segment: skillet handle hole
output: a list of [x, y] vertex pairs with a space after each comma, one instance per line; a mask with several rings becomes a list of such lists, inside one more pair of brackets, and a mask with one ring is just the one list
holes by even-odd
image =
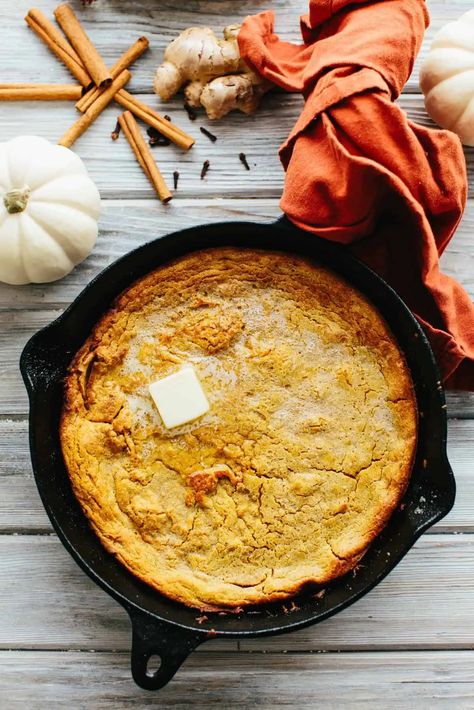
[[148, 690], [158, 690], [167, 684], [193, 650], [207, 639], [207, 633], [203, 630], [193, 630], [170, 623], [155, 617], [150, 613], [130, 607], [129, 612], [132, 624], [131, 668], [133, 677], [138, 686]]
[[157, 675], [160, 670], [162, 666], [162, 659], [158, 654], [153, 654], [149, 656], [147, 661], [146, 672], [147, 678], [153, 678]]

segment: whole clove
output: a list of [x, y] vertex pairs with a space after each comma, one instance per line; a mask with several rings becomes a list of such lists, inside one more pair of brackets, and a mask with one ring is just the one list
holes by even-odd
[[210, 162], [209, 160], [205, 160], [202, 167], [200, 176], [201, 180], [203, 180], [207, 173], [210, 167]]
[[120, 133], [121, 127], [119, 122], [118, 119], [114, 130], [112, 131], [111, 136], [112, 140], [114, 141], [118, 139]]
[[239, 155], [239, 159], [244, 166], [246, 170], [250, 170], [250, 167], [247, 160], [245, 153], [241, 152]]
[[196, 120], [197, 116], [197, 115], [196, 111], [189, 105], [190, 104], [184, 103], [184, 108], [186, 111], [190, 120], [192, 121]]
[[216, 142], [217, 140], [217, 136], [216, 136], [209, 131], [209, 130], [204, 127], [201, 126], [200, 128], [200, 132], [210, 139], [212, 142]]
[[147, 127], [147, 134], [149, 137], [149, 144], [151, 147], [160, 146], [165, 146], [170, 145], [171, 141], [160, 133], [156, 128], [152, 127]]
[[163, 136], [159, 136], [161, 137], [155, 137], [151, 138], [150, 137], [148, 142], [151, 147], [160, 146], [167, 146], [171, 144], [171, 140]]
[[180, 173], [177, 170], [173, 172], [174, 189], [177, 190]]

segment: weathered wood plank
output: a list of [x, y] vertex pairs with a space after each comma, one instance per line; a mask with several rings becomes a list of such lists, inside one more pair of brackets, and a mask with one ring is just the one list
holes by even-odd
[[374, 590], [351, 607], [316, 627], [301, 630], [285, 638], [277, 636], [259, 640], [251, 639], [241, 641], [241, 650], [284, 650], [315, 651], [323, 649], [362, 650], [368, 642], [367, 648], [389, 649], [458, 648], [474, 648], [474, 631], [472, 627], [466, 634], [463, 630], [463, 619], [470, 619], [474, 613], [468, 568], [472, 564], [469, 560], [474, 553], [474, 540], [471, 535], [430, 535], [422, 538], [393, 572]]
[[[48, 323], [64, 309], [91, 279], [116, 258], [154, 237], [185, 227], [206, 222], [234, 220], [271, 221], [280, 215], [277, 200], [225, 200], [207, 201], [186, 200], [173, 202], [165, 212], [155, 201], [105, 201], [101, 220], [101, 231], [97, 245], [91, 256], [65, 279], [52, 284], [15, 287], [0, 283], [0, 323], [2, 330], [2, 359], [0, 366], [2, 385], [0, 392], [0, 416], [24, 416], [27, 411], [26, 397], [18, 369], [19, 356], [26, 341], [34, 332]], [[442, 266], [445, 272], [456, 278], [474, 295], [474, 255], [472, 243], [472, 234], [474, 227], [474, 200], [470, 200], [461, 226], [442, 259]], [[448, 394], [450, 416], [474, 417], [474, 396], [470, 394]]]
[[[180, 5], [168, 0], [144, 0], [127, 5], [119, 0], [96, 2], [90, 7], [84, 7], [78, 2], [71, 2], [86, 30], [108, 64], [112, 64], [139, 35], [146, 35], [150, 42], [150, 49], [134, 64], [131, 88], [135, 91], [151, 93], [154, 72], [161, 61], [165, 47], [185, 28], [191, 26], [211, 26], [219, 34], [226, 25], [241, 21], [246, 16], [272, 7], [277, 15], [277, 28], [283, 37], [291, 41], [300, 41], [298, 16], [307, 10], [307, 0], [275, 0], [265, 3], [246, 0], [238, 3], [221, 1], [204, 3], [199, 0], [188, 0]], [[5, 3], [0, 12], [3, 31], [2, 53], [5, 58], [4, 71], [11, 81], [62, 81], [68, 79], [69, 74], [33, 33], [29, 31], [23, 18], [31, 6], [30, 0], [21, 0], [14, 4]], [[51, 19], [56, 0], [44, 0], [38, 5]]]
[[[2, 385], [0, 391], [0, 411], [6, 412], [11, 409], [11, 414], [18, 414], [27, 407], [26, 391], [23, 385], [19, 371], [19, 357], [24, 344], [35, 331], [43, 327], [54, 318], [58, 316], [61, 311], [31, 311], [28, 318], [32, 325], [26, 329], [21, 324], [26, 311], [0, 312], [0, 330], [2, 334], [2, 359], [0, 363], [0, 378]], [[16, 403], [12, 402], [10, 407], [10, 399], [14, 390], [19, 399]]]
[[[308, 0], [261, 0], [257, 3], [247, 0], [237, 3], [231, 1], [209, 2], [204, 3], [199, 0], [190, 0], [179, 6], [169, 0], [158, 2], [150, 0], [124, 5], [121, 0], [95, 2], [91, 7], [84, 8], [77, 2], [72, 3], [85, 27], [106, 61], [110, 64], [126, 49], [136, 37], [145, 34], [150, 40], [150, 50], [135, 64], [131, 86], [134, 91], [151, 93], [153, 75], [157, 65], [161, 62], [165, 47], [181, 30], [189, 26], [210, 26], [220, 33], [225, 25], [240, 21], [248, 14], [253, 14], [272, 7], [276, 14], [276, 28], [282, 38], [294, 42], [301, 42], [298, 17], [307, 11]], [[69, 79], [68, 73], [33, 34], [27, 28], [23, 18], [31, 4], [30, 0], [21, 0], [15, 3], [4, 3], [0, 11], [0, 21], [2, 25], [2, 73], [10, 81], [60, 82]], [[428, 0], [427, 4], [431, 14], [431, 24], [426, 33], [424, 42], [413, 72], [406, 86], [407, 91], [418, 91], [418, 80], [419, 68], [426, 55], [435, 32], [444, 24], [455, 19], [472, 7], [470, 0]], [[51, 17], [56, 1], [44, 0], [39, 5]]]
[[[170, 203], [165, 209], [155, 200], [107, 200], [103, 202], [98, 241], [91, 255], [66, 278], [50, 284], [13, 287], [0, 283], [0, 310], [23, 309], [27, 310], [43, 308], [60, 310], [67, 306], [90, 281], [104, 268], [122, 255], [146, 242], [168, 233], [199, 224], [222, 221], [247, 220], [257, 222], [272, 222], [281, 215], [277, 199], [225, 199], [208, 200], [181, 199]], [[449, 275], [459, 280], [474, 299], [474, 248], [472, 237], [474, 230], [474, 198], [468, 201], [463, 220], [454, 238], [442, 258], [442, 268]]]
[[[131, 642], [131, 626], [126, 612], [82, 572], [62, 546], [54, 533], [44, 536], [20, 535], [16, 536], [0, 536], [0, 579], [1, 601], [0, 648], [59, 648], [104, 649], [108, 650], [129, 649]], [[213, 640], [210, 649], [233, 650], [237, 650], [237, 641]]]
[[[268, 94], [259, 113], [250, 117], [234, 113], [218, 124], [212, 124], [202, 118], [190, 123], [179, 101], [172, 101], [165, 110], [174, 121], [196, 138], [196, 145], [185, 154], [175, 146], [155, 148], [154, 153], [165, 178], [171, 186], [173, 170], [179, 169], [180, 175], [177, 197], [271, 197], [278, 198], [282, 191], [284, 175], [276, 150], [289, 133], [297, 118], [302, 105], [300, 96], [283, 94]], [[115, 126], [118, 111], [116, 106], [111, 106], [100, 116], [92, 127], [75, 143], [74, 148], [84, 160], [91, 176], [98, 185], [103, 198], [135, 198], [154, 197], [153, 191], [135, 159], [125, 138], [112, 142], [109, 135]], [[74, 107], [62, 102], [55, 104], [14, 102], [0, 105], [3, 141], [18, 135], [35, 133], [55, 142], [76, 118]], [[422, 96], [405, 94], [399, 101], [411, 119], [428, 126], [434, 125], [425, 113]], [[212, 143], [199, 132], [199, 125], [208, 125], [218, 137], [217, 143]], [[245, 170], [237, 157], [242, 150], [246, 153], [251, 167], [250, 171]], [[200, 179], [202, 163], [208, 158], [212, 164], [204, 180]], [[468, 170], [470, 185], [474, 186], [474, 161], [470, 158]], [[156, 107], [158, 99], [141, 95], [142, 99]], [[466, 148], [466, 155], [472, 158], [474, 150]], [[161, 215], [168, 208], [161, 207]]]
[[296, 709], [322, 707], [332, 710], [391, 710], [395, 707], [405, 710], [449, 710], [471, 710], [474, 705], [473, 651], [461, 652], [444, 652], [376, 653], [303, 655], [299, 654], [269, 654], [265, 655], [200, 653], [191, 656], [168, 686], [156, 693], [141, 690], [133, 684], [130, 675], [128, 653], [0, 652], [0, 696], [5, 699], [7, 710], [39, 710], [45, 707], [81, 710], [117, 710], [134, 707], [186, 710], [191, 706], [196, 709], [219, 708], [257, 708], [269, 710], [279, 707]]
[[447, 392], [446, 397], [448, 411], [450, 417], [465, 418], [474, 418], [474, 393], [470, 392]]
[[[429, 536], [425, 536], [392, 575], [367, 597], [332, 620], [296, 634], [244, 643], [247, 653], [235, 653], [236, 643], [213, 642], [189, 660], [174, 682], [157, 696], [136, 689], [129, 674], [130, 629], [125, 613], [82, 574], [54, 536], [14, 535], [0, 536], [0, 647], [50, 650], [0, 652], [0, 706], [6, 710], [51, 707], [97, 708], [148, 707], [260, 707], [314, 707], [316, 702], [330, 708], [473, 708], [474, 702], [473, 650], [474, 646], [474, 609], [469, 591], [474, 585], [474, 535], [440, 535], [440, 531], [473, 531], [473, 421], [450, 421], [450, 456], [459, 483], [456, 509]], [[283, 37], [297, 42], [299, 32], [296, 17], [307, 8], [307, 0], [273, 0], [269, 3], [188, 0], [182, 8], [166, 0], [124, 4], [122, 0], [98, 0], [90, 9], [72, 2], [107, 61], [112, 62], [138, 35], [145, 34], [151, 39], [151, 51], [137, 63], [130, 89], [164, 111], [200, 140], [187, 156], [172, 147], [154, 153], [168, 181], [176, 167], [182, 172], [177, 199], [166, 209], [158, 204], [123, 140], [112, 146], [109, 136], [117, 112], [112, 106], [76, 145], [105, 199], [101, 236], [93, 255], [67, 279], [56, 284], [15, 289], [0, 285], [2, 356], [0, 360], [0, 416], [11, 415], [14, 421], [0, 420], [0, 531], [50, 530], [30, 473], [25, 416], [28, 407], [16, 364], [25, 338], [60, 312], [96, 273], [118, 256], [155, 235], [201, 222], [229, 219], [267, 220], [276, 217], [284, 177], [275, 152], [298, 116], [302, 100], [297, 96], [271, 95], [265, 101], [262, 111], [250, 120], [238, 114], [210, 127], [220, 137], [214, 146], [198, 133], [199, 125], [209, 125], [202, 116], [191, 124], [181, 109], [181, 99], [163, 106], [151, 92], [152, 75], [167, 42], [186, 26], [208, 23], [217, 30], [243, 16], [273, 6], [277, 14], [277, 28]], [[2, 75], [10, 81], [64, 81], [69, 76], [21, 20], [31, 3], [21, 0], [16, 3], [0, 3]], [[76, 118], [72, 105], [0, 104], [2, 140], [23, 133], [36, 133], [54, 139]], [[418, 69], [436, 29], [472, 7], [471, 0], [429, 0], [433, 21], [401, 103], [412, 119], [431, 126], [418, 93]], [[472, 232], [474, 227], [474, 205], [471, 201], [459, 231], [442, 262], [446, 272], [457, 277], [474, 295]], [[449, 394], [450, 416], [474, 417], [474, 395]], [[248, 154], [253, 170], [246, 175], [236, 157], [242, 149]], [[210, 158], [212, 167], [205, 182], [198, 179], [202, 160]], [[474, 150], [468, 150], [470, 187], [474, 186]], [[42, 0], [40, 7], [50, 15], [57, 1]], [[308, 655], [322, 649], [361, 652]], [[193, 196], [237, 199], [192, 201]], [[367, 654], [368, 648], [393, 650]], [[92, 654], [76, 649], [105, 649]], [[392, 649], [438, 649], [399, 652]], [[55, 653], [54, 648], [76, 650]], [[276, 652], [255, 655], [249, 651]]]
[[[316, 626], [291, 634], [239, 642], [243, 650], [289, 650], [308, 651], [329, 650], [474, 648], [474, 608], [471, 591], [474, 584], [474, 535], [432, 535], [423, 537], [389, 577], [367, 596], [340, 614]], [[130, 646], [130, 627], [125, 612], [86, 577], [69, 556], [55, 536], [22, 536], [0, 536], [0, 597], [1, 601], [0, 648], [128, 650]], [[228, 650], [233, 644], [225, 642]]]
[[[26, 532], [47, 532], [52, 530], [36, 488], [31, 469], [28, 440], [28, 424], [26, 420], [0, 420], [0, 531], [5, 533]], [[474, 420], [453, 420], [449, 421], [448, 453], [457, 482], [457, 496], [455, 506], [450, 514], [430, 530], [430, 533], [449, 532], [474, 532], [474, 477], [471, 464], [474, 460]]]
[[[37, 331], [48, 324], [63, 311], [53, 310], [14, 311], [0, 311], [0, 326], [4, 331], [4, 358], [0, 363], [0, 374], [2, 385], [0, 392], [0, 417], [26, 417], [28, 406], [26, 392], [19, 371], [18, 363], [21, 352], [28, 339]], [[474, 418], [474, 394], [469, 392], [447, 392], [448, 416], [459, 418]]]
[[[28, 411], [28, 406], [26, 392], [20, 374], [18, 364], [21, 351], [28, 340], [33, 334], [59, 316], [62, 310], [48, 310], [24, 311], [20, 310], [0, 311], [0, 328], [3, 333], [3, 358], [0, 364], [0, 374], [2, 385], [0, 392], [0, 417], [13, 417], [25, 416]], [[474, 418], [474, 393], [447, 393], [448, 412], [451, 417], [468, 418]]]
[[[204, 120], [189, 121], [180, 101], [173, 101], [165, 108], [172, 120], [196, 139], [196, 144], [187, 153], [173, 145], [155, 148], [153, 153], [168, 184], [173, 185], [173, 171], [180, 171], [178, 196], [233, 196], [278, 197], [283, 183], [283, 173], [277, 154], [277, 147], [282, 143], [295, 121], [301, 101], [299, 97], [273, 93], [268, 99], [259, 114], [249, 117], [237, 113], [214, 127]], [[109, 138], [121, 110], [115, 105], [107, 108], [94, 124], [74, 145], [74, 149], [84, 160], [91, 176], [98, 186], [103, 197], [139, 198], [155, 196], [153, 190], [134, 157], [126, 139], [122, 135], [115, 143]], [[36, 103], [14, 102], [0, 106], [2, 121], [2, 139], [6, 140], [17, 135], [34, 133], [56, 142], [63, 133], [76, 119], [77, 113], [72, 105], [61, 103], [45, 105]], [[215, 144], [199, 132], [200, 125], [207, 125], [219, 137]], [[210, 162], [210, 168], [204, 180], [199, 179], [202, 165], [207, 158]], [[251, 170], [247, 172], [238, 157], [243, 150], [247, 155]], [[155, 108], [158, 102], [154, 97], [138, 95]]]
[[[157, 200], [108, 200], [103, 202], [98, 241], [91, 255], [66, 278], [50, 284], [13, 287], [0, 283], [0, 309], [32, 309], [45, 308], [62, 309], [72, 301], [90, 280], [98, 274], [102, 269], [127, 252], [153, 239], [168, 233], [200, 224], [212, 222], [246, 220], [257, 222], [272, 222], [281, 215], [277, 199], [247, 199], [238, 200], [226, 199], [201, 200], [185, 199], [173, 201], [164, 209]], [[472, 207], [472, 222], [474, 225], [474, 201]], [[463, 262], [459, 259], [460, 268]]]

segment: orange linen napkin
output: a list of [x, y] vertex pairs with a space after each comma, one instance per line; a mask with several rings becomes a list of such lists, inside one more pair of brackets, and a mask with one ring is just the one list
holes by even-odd
[[311, 0], [309, 14], [300, 19], [304, 45], [294, 45], [281, 41], [273, 32], [274, 13], [268, 11], [246, 19], [238, 36], [242, 56], [259, 73], [288, 91], [301, 92], [305, 98], [304, 109], [286, 142], [280, 147], [280, 157], [287, 173], [281, 206], [293, 224], [329, 239], [352, 245], [353, 251], [383, 276], [398, 292], [426, 329], [447, 386], [474, 390], [474, 305], [460, 285], [440, 272], [438, 260], [456, 229], [465, 205], [467, 190], [466, 166], [461, 145], [454, 133], [429, 129], [412, 123], [394, 102], [409, 77], [429, 20], [424, 0]]

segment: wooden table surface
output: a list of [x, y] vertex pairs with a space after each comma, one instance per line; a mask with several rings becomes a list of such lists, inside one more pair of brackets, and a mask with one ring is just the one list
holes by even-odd
[[[178, 100], [165, 107], [168, 114], [199, 140], [186, 156], [172, 146], [155, 150], [169, 184], [174, 170], [180, 170], [179, 192], [169, 206], [160, 206], [123, 140], [112, 143], [109, 137], [119, 110], [111, 106], [76, 145], [103, 197], [100, 235], [94, 253], [66, 279], [46, 286], [0, 287], [0, 710], [58, 708], [198, 707], [455, 708], [474, 708], [474, 395], [448, 393], [449, 451], [458, 486], [456, 506], [450, 515], [424, 535], [394, 572], [365, 598], [326, 622], [293, 634], [239, 642], [210, 641], [193, 654], [167, 688], [153, 695], [134, 686], [129, 671], [130, 627], [125, 612], [82, 573], [59, 542], [43, 510], [32, 475], [28, 447], [27, 398], [18, 369], [19, 354], [28, 338], [58, 315], [100, 270], [125, 252], [155, 237], [192, 224], [230, 219], [274, 220], [279, 214], [278, 201], [284, 181], [276, 150], [292, 127], [301, 105], [300, 97], [277, 94], [267, 96], [262, 108], [252, 119], [238, 114], [211, 125], [202, 117], [190, 123]], [[74, 4], [93, 40], [110, 64], [135, 38], [145, 33], [152, 48], [136, 65], [130, 89], [157, 107], [160, 101], [152, 94], [152, 75], [167, 42], [185, 26], [210, 24], [217, 30], [247, 14], [273, 6], [277, 11], [279, 31], [288, 39], [298, 39], [298, 15], [305, 11], [306, 0], [187, 0], [181, 4], [169, 0], [99, 0], [89, 9]], [[67, 72], [26, 27], [23, 18], [30, 4], [24, 0], [0, 0], [0, 81], [69, 81]], [[0, 104], [1, 141], [23, 134], [37, 134], [56, 141], [76, 117], [72, 103]], [[467, 150], [471, 195], [463, 221], [442, 262], [445, 271], [458, 278], [474, 296], [474, 150]], [[472, 0], [430, 0], [431, 22], [420, 57], [425, 54], [435, 29], [472, 7]], [[416, 68], [399, 102], [412, 118], [425, 125], [432, 125], [424, 110]], [[205, 124], [219, 136], [213, 145], [198, 130]], [[252, 169], [246, 173], [237, 158], [240, 151], [246, 152]], [[203, 159], [211, 160], [211, 169], [203, 182], [199, 175]], [[52, 0], [40, 0], [39, 6], [51, 16], [55, 4]]]

